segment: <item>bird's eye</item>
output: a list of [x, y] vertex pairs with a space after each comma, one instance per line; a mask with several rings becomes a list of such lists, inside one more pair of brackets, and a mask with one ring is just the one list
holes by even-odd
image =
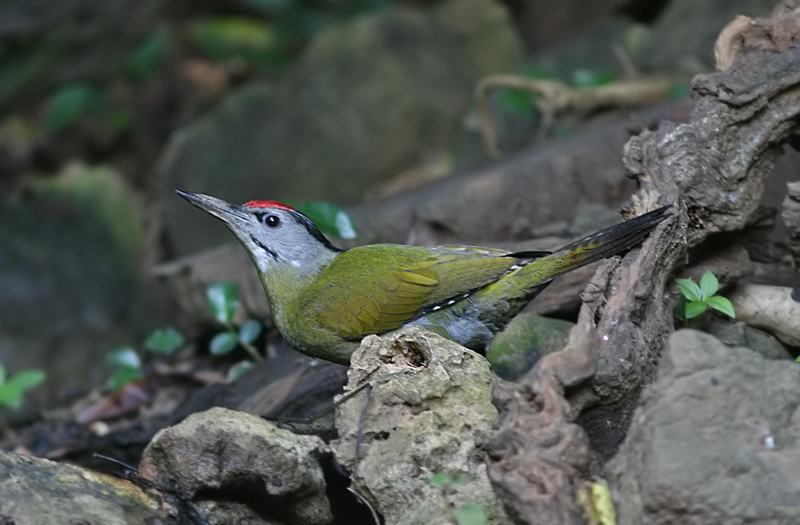
[[268, 226], [269, 227], [274, 228], [280, 225], [280, 218], [276, 215], [270, 214], [265, 216], [263, 220], [264, 224]]

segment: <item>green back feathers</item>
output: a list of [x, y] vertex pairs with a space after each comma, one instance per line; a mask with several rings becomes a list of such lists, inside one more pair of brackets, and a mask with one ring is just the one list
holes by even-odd
[[372, 245], [352, 249], [343, 253], [326, 269], [309, 289], [304, 303], [309, 315], [321, 324], [341, 337], [358, 338], [368, 334], [381, 333], [398, 328], [431, 310], [444, 305], [492, 282], [509, 272], [516, 262], [516, 258], [503, 256], [504, 252], [497, 250], [483, 250], [449, 247], [426, 248], [398, 245]]

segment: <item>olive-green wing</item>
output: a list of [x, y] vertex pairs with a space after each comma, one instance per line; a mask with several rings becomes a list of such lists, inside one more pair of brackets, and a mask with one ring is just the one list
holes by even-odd
[[506, 252], [484, 249], [455, 247], [426, 248], [392, 245], [373, 245], [346, 251], [317, 279], [317, 283], [326, 283], [310, 290], [308, 301], [310, 314], [315, 316], [318, 323], [341, 337], [359, 338], [369, 334], [383, 333], [400, 327], [435, 307], [457, 300], [505, 275], [516, 264], [517, 258], [503, 256]]

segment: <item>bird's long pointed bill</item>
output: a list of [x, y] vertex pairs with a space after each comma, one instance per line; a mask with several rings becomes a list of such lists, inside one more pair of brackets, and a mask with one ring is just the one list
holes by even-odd
[[230, 224], [234, 219], [247, 220], [247, 215], [241, 212], [238, 206], [229, 203], [223, 200], [203, 194], [186, 192], [179, 190], [175, 190], [178, 195], [182, 197], [195, 206], [212, 215]]

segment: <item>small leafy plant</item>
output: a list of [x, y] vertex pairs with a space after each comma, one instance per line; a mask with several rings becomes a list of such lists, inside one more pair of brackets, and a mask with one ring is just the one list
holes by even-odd
[[[106, 363], [114, 370], [109, 381], [109, 387], [115, 391], [127, 384], [143, 378], [143, 362], [139, 353], [133, 347], [120, 347], [108, 353], [106, 357]], [[153, 330], [142, 346], [150, 353], [160, 355], [172, 355], [186, 343], [182, 334], [174, 328], [169, 327]]]
[[[220, 282], [210, 286], [206, 293], [209, 307], [215, 319], [226, 328], [211, 339], [209, 351], [214, 355], [225, 355], [240, 345], [252, 355], [255, 360], [262, 360], [253, 344], [261, 332], [261, 324], [252, 318], [238, 327], [233, 324], [233, 318], [240, 305], [238, 289], [234, 283]], [[144, 375], [144, 361], [141, 354], [135, 348], [127, 346], [114, 349], [106, 355], [106, 363], [114, 370], [109, 380], [109, 386], [114, 392], [130, 383], [141, 379]], [[172, 355], [185, 345], [185, 338], [178, 330], [168, 327], [155, 330], [149, 335], [143, 344], [144, 349], [150, 354], [163, 355]], [[246, 371], [250, 363], [244, 362], [234, 367], [232, 378], [236, 378]]]
[[261, 324], [253, 319], [249, 319], [237, 328], [233, 323], [233, 318], [240, 305], [238, 289], [234, 283], [226, 282], [219, 282], [210, 286], [207, 291], [207, 298], [209, 306], [217, 321], [224, 326], [225, 330], [215, 335], [210, 342], [210, 352], [215, 355], [226, 355], [239, 346], [243, 347], [256, 361], [260, 361], [262, 358], [253, 344], [261, 332]]
[[685, 304], [682, 312], [685, 320], [696, 317], [700, 315], [710, 307], [723, 313], [735, 319], [735, 313], [732, 305], [729, 299], [721, 296], [715, 295], [719, 287], [719, 283], [717, 278], [712, 272], [708, 271], [701, 277], [699, 285], [691, 280], [687, 279], [675, 279], [685, 300]]
[[8, 378], [4, 366], [0, 363], [0, 406], [4, 406], [13, 410], [18, 410], [21, 408], [24, 394], [40, 385], [45, 380], [46, 376], [44, 371], [36, 369], [23, 370]]

